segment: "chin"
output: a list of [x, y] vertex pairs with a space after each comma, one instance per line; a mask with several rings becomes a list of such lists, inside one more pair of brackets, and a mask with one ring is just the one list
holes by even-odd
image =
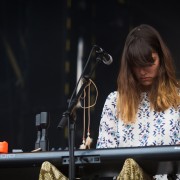
[[152, 81], [145, 81], [140, 83], [142, 84], [140, 85], [145, 86], [151, 86], [152, 85]]
[[143, 83], [142, 86], [151, 86], [153, 84], [151, 83]]
[[146, 82], [148, 83], [141, 83], [142, 88], [147, 90], [151, 88], [152, 83], [148, 82], [150, 83]]

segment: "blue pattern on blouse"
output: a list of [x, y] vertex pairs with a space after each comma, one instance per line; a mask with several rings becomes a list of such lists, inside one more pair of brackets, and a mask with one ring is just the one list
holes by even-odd
[[[101, 118], [99, 129], [99, 134], [97, 142], [96, 148], [108, 148], [125, 147], [140, 146], [171, 145], [180, 144], [180, 105], [177, 110], [173, 107], [171, 107], [165, 111], [157, 112], [151, 108], [147, 93], [143, 92], [141, 95], [141, 101], [138, 110], [135, 123], [128, 124], [124, 124], [122, 120], [116, 118], [117, 112], [116, 104], [117, 100], [117, 91], [110, 93], [105, 102], [102, 113]], [[167, 177], [161, 176], [160, 180], [161, 179], [167, 179]], [[158, 177], [155, 178], [158, 179]]]

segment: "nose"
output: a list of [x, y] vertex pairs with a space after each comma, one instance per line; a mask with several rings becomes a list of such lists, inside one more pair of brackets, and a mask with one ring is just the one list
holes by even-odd
[[139, 71], [139, 74], [143, 76], [147, 73], [145, 68], [141, 67], [140, 67], [138, 71]]

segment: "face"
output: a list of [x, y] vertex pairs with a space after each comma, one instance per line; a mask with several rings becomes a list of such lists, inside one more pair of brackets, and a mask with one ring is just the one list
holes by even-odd
[[152, 53], [152, 57], [154, 60], [154, 64], [146, 67], [133, 67], [133, 71], [137, 79], [142, 87], [142, 88], [146, 89], [150, 88], [154, 80], [157, 76], [158, 75], [159, 67], [160, 62], [159, 57], [157, 53]]

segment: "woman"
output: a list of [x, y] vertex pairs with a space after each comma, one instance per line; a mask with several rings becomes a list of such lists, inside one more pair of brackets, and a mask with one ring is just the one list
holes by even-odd
[[[103, 108], [99, 131], [99, 136], [97, 142], [97, 148], [109, 148], [124, 147], [141, 146], [164, 145], [172, 145], [180, 143], [180, 106], [179, 85], [175, 75], [175, 70], [173, 66], [173, 60], [169, 51], [158, 31], [151, 26], [143, 24], [133, 29], [130, 32], [127, 37], [121, 59], [120, 70], [117, 81], [118, 88], [117, 91], [111, 93], [107, 98]], [[162, 178], [166, 179], [164, 175], [163, 177]]]

